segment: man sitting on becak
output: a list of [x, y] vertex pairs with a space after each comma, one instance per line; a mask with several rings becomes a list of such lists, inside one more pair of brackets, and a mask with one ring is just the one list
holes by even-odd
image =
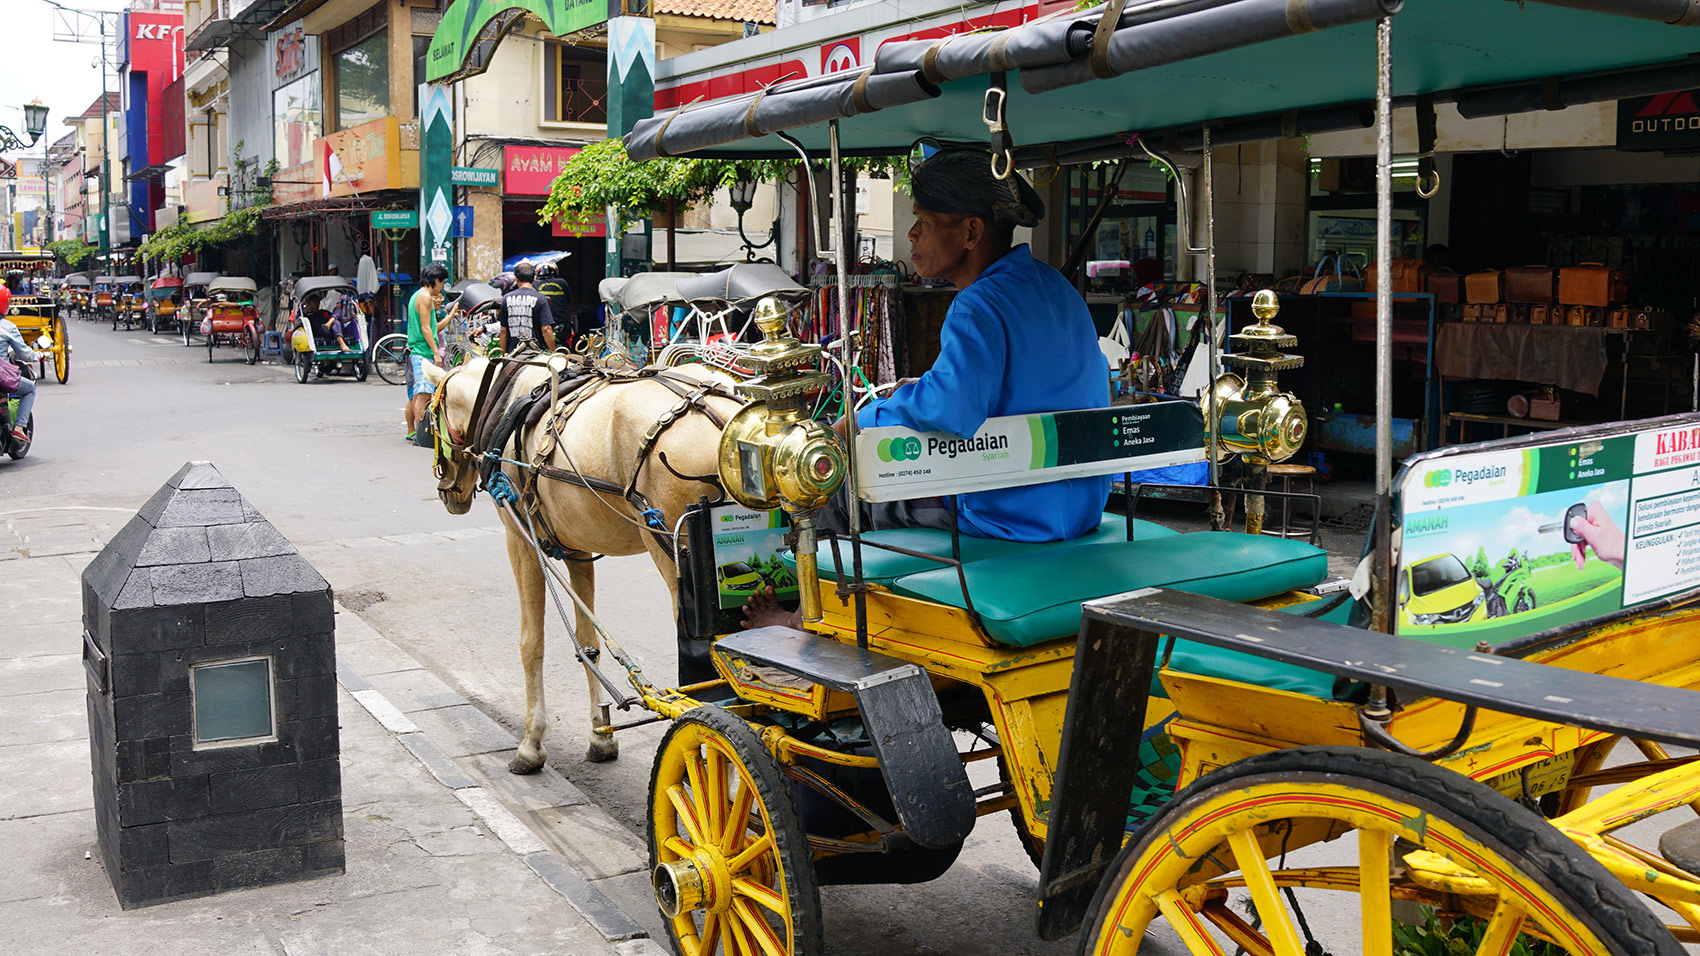
[[[1027, 244], [1012, 246], [1014, 228], [1035, 225], [1045, 212], [1041, 199], [1017, 173], [1002, 181], [993, 176], [987, 151], [957, 148], [940, 151], [910, 170], [916, 221], [907, 234], [917, 274], [947, 279], [959, 289], [943, 322], [939, 355], [928, 372], [857, 412], [858, 427], [898, 426], [971, 438], [988, 418], [1103, 407], [1109, 404], [1108, 370], [1091, 316], [1081, 295], [1059, 271], [1034, 259]], [[1109, 491], [1110, 478], [1103, 475], [965, 494], [955, 497], [956, 526], [964, 535], [1032, 542], [1064, 540], [1087, 534], [1100, 523]], [[860, 503], [860, 526], [863, 531], [907, 527], [950, 529], [951, 509], [941, 497], [876, 504]], [[768, 590], [746, 605], [746, 627], [799, 622], [779, 609]], [[820, 529], [845, 533], [853, 489], [844, 487], [817, 517]]]

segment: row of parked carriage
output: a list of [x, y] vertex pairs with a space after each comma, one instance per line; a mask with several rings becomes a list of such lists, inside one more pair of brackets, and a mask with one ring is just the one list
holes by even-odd
[[[152, 334], [177, 334], [187, 348], [196, 344], [197, 335], [206, 348], [209, 362], [215, 361], [219, 348], [228, 348], [250, 365], [259, 362], [265, 351], [265, 329], [256, 300], [258, 286], [252, 278], [193, 271], [184, 276], [162, 275], [146, 279], [133, 275], [73, 275], [61, 280], [44, 280], [58, 310], [66, 316], [91, 321], [110, 321], [114, 330], [146, 329]], [[345, 369], [363, 381], [371, 367], [369, 326], [355, 306], [356, 287], [352, 281], [334, 276], [296, 279], [293, 290], [294, 303], [277, 347], [287, 351], [298, 382], [305, 383], [331, 369]], [[354, 318], [360, 326], [359, 343], [344, 351], [315, 333], [314, 324], [302, 313], [305, 303], [322, 301], [339, 296], [335, 311]]]

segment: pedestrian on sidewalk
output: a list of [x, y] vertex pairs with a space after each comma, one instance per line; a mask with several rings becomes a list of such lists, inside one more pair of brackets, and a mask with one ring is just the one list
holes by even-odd
[[429, 263], [421, 272], [422, 285], [413, 295], [407, 307], [407, 337], [412, 373], [406, 423], [408, 441], [416, 441], [420, 429], [429, 427], [424, 420], [430, 396], [436, 388], [426, 377], [423, 367], [426, 361], [442, 366], [441, 357], [437, 342], [436, 311], [443, 301], [443, 291], [448, 275], [447, 268], [438, 263]]

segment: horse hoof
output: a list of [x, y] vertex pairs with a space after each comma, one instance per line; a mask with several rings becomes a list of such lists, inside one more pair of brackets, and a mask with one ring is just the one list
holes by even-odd
[[593, 738], [588, 747], [586, 757], [587, 762], [598, 763], [612, 761], [618, 757], [619, 746], [617, 740], [610, 738]]
[[518, 754], [509, 762], [508, 767], [509, 772], [516, 775], [527, 775], [536, 773], [541, 770], [545, 762], [545, 757], [540, 754], [536, 759], [528, 759]]

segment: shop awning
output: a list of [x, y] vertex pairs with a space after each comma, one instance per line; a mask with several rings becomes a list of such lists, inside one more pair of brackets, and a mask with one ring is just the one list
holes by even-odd
[[[1128, 4], [1109, 40], [1098, 69], [1120, 75], [1094, 80], [1091, 43], [1102, 8], [994, 32], [885, 44], [868, 71], [776, 84], [763, 92], [698, 103], [641, 121], [624, 142], [633, 158], [679, 155], [742, 157], [795, 155], [771, 132], [790, 129], [811, 151], [827, 148], [826, 119], [840, 118], [841, 148], [849, 155], [900, 154], [921, 138], [985, 144], [989, 136], [981, 112], [993, 72], [1008, 71], [1007, 117], [1019, 160], [1039, 164], [1044, 146], [1116, 146], [1133, 134], [1198, 127], [1203, 122], [1287, 115], [1287, 136], [1324, 128], [1315, 118], [1328, 111], [1337, 129], [1357, 122], [1376, 89], [1374, 19], [1393, 14], [1393, 85], [1398, 98], [1432, 93], [1443, 100], [1500, 88], [1517, 89], [1526, 109], [1530, 84], [1551, 92], [1564, 77], [1598, 83], [1602, 75], [1683, 64], [1700, 49], [1700, 32], [1683, 28], [1700, 17], [1692, 0], [1232, 0], [1157, 0]], [[1649, 85], [1684, 89], [1682, 70], [1641, 78], [1637, 91]], [[1278, 118], [1267, 136], [1284, 132]], [[1558, 105], [1538, 97], [1534, 108]]]
[[608, 20], [608, 5], [590, 0], [455, 0], [444, 13], [432, 38], [426, 58], [426, 79], [434, 83], [449, 83], [480, 74], [486, 70], [495, 50], [507, 33], [519, 26], [527, 14], [537, 17], [555, 37], [563, 37]]

